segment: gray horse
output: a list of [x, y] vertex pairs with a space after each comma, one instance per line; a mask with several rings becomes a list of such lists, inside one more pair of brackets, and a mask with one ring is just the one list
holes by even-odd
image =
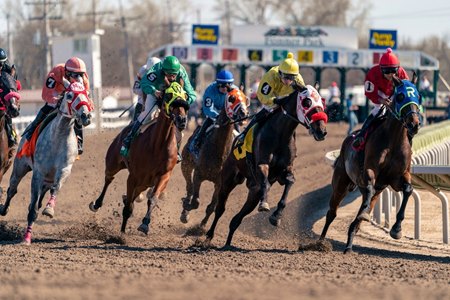
[[[87, 95], [83, 84], [76, 82], [71, 84], [66, 82], [67, 90], [58, 107], [55, 117], [41, 130], [36, 130], [30, 142], [22, 136], [13, 167], [5, 205], [0, 205], [0, 214], [6, 215], [12, 198], [17, 192], [18, 185], [22, 179], [29, 171], [33, 171], [31, 186], [31, 198], [27, 220], [28, 226], [25, 233], [23, 243], [31, 244], [31, 236], [32, 226], [38, 216], [38, 212], [42, 205], [43, 198], [48, 190], [50, 190], [50, 198], [42, 214], [53, 218], [57, 194], [65, 181], [70, 174], [72, 166], [77, 157], [77, 140], [74, 131], [75, 119], [84, 126], [90, 125], [91, 121], [92, 102]], [[35, 153], [27, 150], [35, 142]]]

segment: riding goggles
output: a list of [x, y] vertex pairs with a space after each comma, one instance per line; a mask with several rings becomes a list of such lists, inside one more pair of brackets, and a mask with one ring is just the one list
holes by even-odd
[[231, 86], [231, 84], [229, 83], [218, 83], [218, 87], [221, 88], [227, 88]]
[[294, 81], [296, 77], [297, 76], [293, 74], [289, 74], [281, 73], [281, 77], [282, 79]]
[[82, 72], [77, 72], [67, 71], [67, 76], [73, 78], [78, 78], [79, 76], [81, 77], [85, 74]]
[[164, 72], [165, 76], [176, 76], [179, 74], [177, 73], [170, 73]]
[[398, 67], [381, 67], [381, 70], [383, 74], [393, 74], [397, 73], [398, 69]]

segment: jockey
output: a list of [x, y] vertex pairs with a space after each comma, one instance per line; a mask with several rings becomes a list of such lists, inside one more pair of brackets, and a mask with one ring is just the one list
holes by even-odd
[[[48, 73], [42, 92], [42, 99], [46, 102], [37, 115], [35, 119], [25, 130], [23, 134], [29, 140], [30, 140], [36, 127], [46, 118], [48, 114], [55, 110], [59, 103], [60, 98], [64, 95], [66, 88], [64, 84], [64, 80], [71, 82], [79, 81], [83, 83], [87, 93], [89, 94], [89, 80], [84, 61], [77, 57], [73, 57], [68, 59], [65, 64], [58, 64]], [[82, 154], [83, 150], [83, 137], [82, 126], [76, 122], [74, 128], [78, 143], [78, 154]]]
[[[154, 65], [141, 80], [141, 88], [144, 95], [146, 95], [146, 102], [145, 109], [133, 124], [131, 129], [128, 134], [124, 139], [120, 152], [122, 156], [127, 156], [132, 140], [138, 131], [143, 121], [149, 116], [153, 119], [154, 115], [153, 112], [157, 110], [161, 104], [163, 93], [168, 83], [176, 81], [182, 85], [188, 96], [187, 102], [190, 104], [196, 100], [196, 94], [189, 80], [186, 70], [175, 56], [166, 56], [164, 60]], [[182, 133], [177, 130], [176, 133], [178, 149], [180, 145], [182, 137]], [[178, 162], [181, 161], [181, 156], [178, 152]]]
[[289, 52], [286, 57], [279, 66], [272, 67], [269, 71], [264, 74], [260, 82], [257, 93], [258, 100], [265, 106], [255, 115], [242, 133], [238, 137], [239, 143], [242, 143], [248, 130], [255, 124], [264, 122], [269, 115], [273, 111], [281, 104], [280, 99], [294, 92], [292, 85], [297, 84], [304, 85], [304, 81], [299, 71], [299, 66], [297, 62], [293, 57], [293, 53]]
[[137, 121], [136, 120], [144, 108], [145, 104], [145, 98], [143, 97], [143, 93], [140, 84], [141, 79], [145, 76], [149, 69], [150, 69], [157, 63], [161, 61], [159, 58], [155, 57], [150, 57], [149, 59], [148, 57], [146, 64], [142, 66], [141, 67], [135, 78], [135, 81], [133, 87], [133, 91], [138, 97], [138, 101], [135, 107], [135, 109], [133, 117], [133, 121]]
[[228, 92], [239, 87], [233, 84], [234, 80], [233, 75], [230, 71], [223, 70], [218, 73], [216, 77], [216, 81], [212, 83], [207, 87], [203, 96], [203, 101], [202, 110], [206, 118], [202, 125], [201, 129], [196, 136], [194, 141], [194, 145], [195, 149], [199, 150], [202, 144], [208, 128], [213, 124], [214, 124], [220, 112], [225, 106], [225, 99]]
[[[17, 77], [15, 65], [13, 63], [11, 66], [7, 63], [8, 59], [7, 53], [4, 49], [0, 48], [0, 75], [1, 77], [1, 72], [5, 72], [9, 74], [16, 79], [17, 86], [18, 92], [21, 88], [21, 85], [19, 80], [17, 80]], [[6, 123], [6, 131], [8, 139], [8, 147], [10, 148], [16, 145], [17, 145], [16, 133], [12, 124], [12, 120], [10, 115], [6, 114], [5, 117]]]
[[390, 97], [393, 95], [394, 91], [393, 76], [395, 75], [400, 79], [409, 79], [405, 70], [400, 66], [400, 62], [396, 55], [392, 53], [392, 49], [389, 47], [380, 59], [379, 64], [372, 67], [368, 72], [365, 79], [365, 95], [375, 105], [368, 117], [365, 121], [360, 131], [356, 136], [352, 146], [355, 148], [359, 148], [363, 143], [366, 132], [373, 120], [375, 119], [383, 105], [390, 105], [391, 101]]

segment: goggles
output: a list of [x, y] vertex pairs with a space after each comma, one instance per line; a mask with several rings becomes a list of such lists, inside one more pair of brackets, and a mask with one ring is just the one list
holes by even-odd
[[381, 70], [383, 74], [393, 74], [397, 73], [398, 69], [398, 67], [381, 67]]
[[281, 77], [282, 79], [294, 81], [297, 75], [291, 74], [289, 74], [281, 73]]
[[179, 74], [177, 73], [169, 73], [164, 71], [165, 76], [175, 77]]
[[73, 78], [83, 77], [84, 73], [82, 72], [78, 72], [66, 71], [67, 76]]
[[229, 83], [218, 83], [218, 87], [221, 88], [227, 88], [231, 86], [231, 84]]

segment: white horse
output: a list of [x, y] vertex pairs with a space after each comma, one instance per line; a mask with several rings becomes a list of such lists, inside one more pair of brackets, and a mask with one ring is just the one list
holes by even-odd
[[[36, 130], [31, 140], [27, 141], [25, 137], [21, 139], [15, 160], [6, 199], [5, 205], [0, 205], [0, 213], [6, 216], [11, 200], [17, 192], [18, 185], [22, 179], [29, 171], [33, 171], [31, 186], [31, 198], [27, 220], [28, 224], [24, 237], [24, 244], [31, 244], [31, 236], [32, 226], [38, 216], [38, 212], [42, 205], [42, 200], [49, 189], [51, 195], [42, 214], [53, 218], [57, 194], [65, 181], [71, 173], [71, 169], [77, 155], [77, 139], [74, 130], [74, 125], [76, 120], [85, 127], [91, 123], [91, 113], [93, 106], [82, 83], [76, 82], [71, 84], [66, 82], [67, 89], [57, 109], [56, 116], [41, 130]], [[30, 156], [30, 152], [25, 149], [36, 140], [35, 150]], [[35, 133], [39, 134], [36, 139]]]

